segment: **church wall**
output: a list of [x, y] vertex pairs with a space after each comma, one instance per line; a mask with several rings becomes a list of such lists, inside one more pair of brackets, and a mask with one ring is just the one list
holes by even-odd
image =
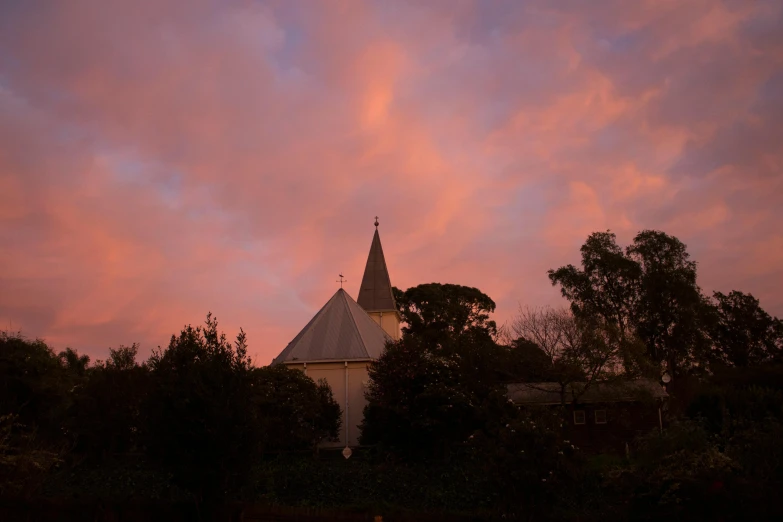
[[373, 320], [377, 324], [394, 340], [399, 340], [401, 334], [399, 317], [393, 312], [368, 312], [368, 314]]
[[[289, 364], [288, 367], [303, 371], [316, 382], [320, 379], [326, 379], [331, 388], [334, 399], [340, 405], [343, 422], [340, 433], [340, 439], [338, 443], [329, 442], [323, 443], [322, 447], [332, 447], [357, 446], [360, 433], [359, 427], [363, 418], [363, 410], [366, 403], [364, 396], [365, 383], [369, 380], [367, 369], [368, 362], [348, 362], [348, 392], [347, 423], [346, 419], [346, 401], [345, 362], [308, 363], [305, 371], [304, 364]], [[347, 443], [346, 440], [346, 425], [347, 427]]]

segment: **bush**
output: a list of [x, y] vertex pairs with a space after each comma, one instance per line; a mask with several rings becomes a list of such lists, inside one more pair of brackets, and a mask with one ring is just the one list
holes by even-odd
[[488, 491], [492, 492], [493, 504], [504, 513], [515, 514], [536, 512], [540, 513], [561, 502], [566, 490], [572, 486], [577, 476], [581, 461], [577, 448], [562, 436], [561, 427], [562, 418], [557, 411], [546, 410], [530, 414], [511, 407], [503, 418], [505, 423], [485, 431], [476, 432], [466, 442], [470, 462], [475, 476], [481, 476], [488, 484]]
[[337, 440], [341, 424], [341, 409], [332, 396], [331, 390], [326, 380], [316, 383], [300, 371], [279, 365], [270, 367], [254, 368], [251, 373], [252, 401], [261, 420], [262, 431], [259, 435], [264, 443], [264, 451], [314, 450], [322, 440]]
[[632, 516], [647, 519], [662, 516], [682, 516], [699, 506], [716, 505], [715, 493], [719, 493], [724, 484], [732, 479], [737, 470], [737, 465], [719, 450], [716, 438], [696, 422], [684, 421], [672, 425], [662, 433], [654, 432], [642, 437], [636, 442], [633, 457], [626, 466], [612, 469], [605, 473], [603, 487], [605, 494], [616, 504], [627, 504]]

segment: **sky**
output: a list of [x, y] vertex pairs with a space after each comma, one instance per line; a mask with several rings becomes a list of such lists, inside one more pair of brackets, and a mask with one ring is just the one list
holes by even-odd
[[436, 281], [477, 287], [495, 300], [497, 322], [508, 321], [521, 306], [565, 305], [545, 272], [579, 260], [579, 248], [591, 232], [612, 230], [624, 246], [642, 229], [659, 229], [682, 240], [699, 266], [699, 283], [705, 292], [737, 290], [753, 293], [769, 313], [783, 317], [783, 3], [778, 0], [414, 1], [72, 1], [6, 0], [0, 3], [0, 327], [44, 339], [58, 351], [68, 346], [101, 360], [110, 348], [139, 342], [142, 359], [187, 324], [199, 324], [211, 310], [230, 339], [243, 327], [257, 364], [268, 364], [337, 290], [339, 272], [347, 278], [346, 290], [356, 298], [377, 217], [391, 282], [400, 289]]

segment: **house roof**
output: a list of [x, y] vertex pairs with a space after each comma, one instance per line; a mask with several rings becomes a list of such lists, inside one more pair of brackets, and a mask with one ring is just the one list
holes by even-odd
[[[632, 402], [651, 398], [658, 399], [669, 397], [666, 392], [656, 381], [649, 379], [635, 379], [637, 380], [609, 383], [598, 383], [591, 385], [585, 390], [586, 383], [580, 382], [569, 384], [566, 388], [566, 402], [570, 402], [574, 396], [578, 396], [578, 402], [585, 403], [608, 402]], [[543, 382], [539, 383], [514, 383], [508, 385], [508, 398], [518, 404], [536, 404], [543, 405], [560, 404], [560, 384], [555, 382]]]
[[307, 362], [331, 360], [360, 360], [377, 359], [381, 354], [389, 337], [377, 323], [341, 288], [332, 297], [276, 358], [271, 363], [276, 364], [294, 362]]
[[376, 228], [371, 245], [357, 301], [359, 305], [367, 311], [397, 311], [395, 300], [393, 296], [391, 283], [380, 240], [378, 229]]

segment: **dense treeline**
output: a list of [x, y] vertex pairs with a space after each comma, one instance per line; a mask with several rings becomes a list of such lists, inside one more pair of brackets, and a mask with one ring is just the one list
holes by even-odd
[[0, 369], [3, 378], [1, 431], [2, 461], [1, 494], [37, 495], [44, 484], [32, 476], [65, 468], [86, 470], [109, 463], [123, 465], [132, 462], [158, 472], [167, 482], [202, 499], [219, 499], [245, 485], [254, 465], [266, 453], [284, 450], [314, 450], [320, 441], [338, 436], [340, 411], [326, 383], [316, 383], [299, 372], [282, 367], [253, 367], [247, 353], [245, 334], [240, 332], [233, 346], [218, 330], [217, 322], [210, 314], [204, 326], [185, 328], [164, 350], [155, 352], [143, 365], [136, 361], [137, 345], [111, 350], [109, 359], [89, 365], [89, 358], [69, 349], [56, 355], [43, 341], [29, 341], [18, 335], [0, 333]]
[[[327, 385], [283, 367], [255, 367], [250, 360], [243, 331], [229, 343], [210, 314], [202, 327], [187, 326], [144, 363], [137, 362], [137, 345], [110, 350], [108, 360], [94, 362], [70, 349], [57, 354], [43, 342], [8, 333], [0, 334], [0, 496], [20, 498], [144, 498], [217, 502], [233, 499], [277, 504], [457, 512], [534, 519], [656, 519], [662, 517], [748, 519], [783, 515], [777, 492], [783, 487], [783, 366], [783, 323], [765, 312], [753, 296], [737, 291], [704, 295], [696, 280], [696, 265], [680, 241], [659, 231], [643, 231], [623, 250], [610, 232], [592, 234], [583, 246], [581, 267], [569, 265], [548, 272], [552, 284], [559, 287], [570, 308], [522, 308], [511, 323], [499, 327], [490, 317], [496, 304], [478, 289], [448, 284], [426, 284], [394, 293], [405, 325], [400, 341], [388, 344], [383, 356], [372, 364], [361, 440], [365, 448], [348, 461], [317, 451], [318, 443], [340, 433], [340, 409]], [[654, 429], [630, 441], [626, 451], [596, 456], [569, 441], [568, 412], [592, 386], [644, 377], [658, 381], [664, 373], [671, 377], [666, 430]], [[559, 408], [524, 408], [509, 402], [506, 385], [511, 382], [556, 383], [562, 391]]]

